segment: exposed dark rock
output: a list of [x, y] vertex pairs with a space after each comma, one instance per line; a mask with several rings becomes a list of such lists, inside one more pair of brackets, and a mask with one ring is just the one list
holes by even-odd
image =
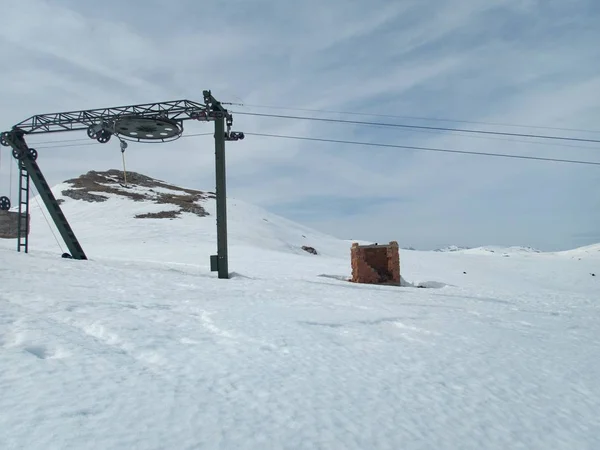
[[161, 204], [171, 204], [179, 206], [182, 212], [187, 212], [203, 217], [209, 215], [203, 207], [195, 203], [197, 201], [207, 197], [202, 197], [202, 193], [198, 193], [196, 194], [181, 195], [173, 194], [158, 194], [158, 198], [154, 201]]
[[94, 194], [85, 190], [81, 189], [69, 189], [61, 191], [63, 196], [69, 197], [76, 200], [81, 200], [89, 202], [103, 202], [109, 199], [108, 197], [101, 195]]
[[[105, 202], [109, 197], [101, 194], [111, 194], [128, 198], [134, 201], [145, 201], [178, 206], [179, 210], [136, 215], [135, 218], [174, 218], [185, 212], [204, 217], [209, 215], [207, 211], [196, 202], [210, 198], [214, 198], [214, 194], [180, 187], [134, 172], [127, 172], [127, 184], [122, 171], [112, 169], [104, 172], [90, 171], [80, 177], [65, 181], [74, 188], [62, 191], [62, 195], [78, 200], [82, 200], [90, 202]], [[128, 188], [138, 186], [149, 188], [147, 193], [136, 192]], [[156, 192], [156, 188], [175, 191], [171, 193]]]
[[180, 215], [181, 211], [178, 211], [174, 210], [172, 211], [164, 211], [152, 213], [139, 214], [134, 217], [137, 218], [141, 219], [145, 218], [152, 218], [156, 219], [165, 218], [174, 218]]
[[303, 250], [309, 253], [316, 255], [318, 255], [318, 253], [315, 248], [308, 246], [302, 246], [302, 250]]

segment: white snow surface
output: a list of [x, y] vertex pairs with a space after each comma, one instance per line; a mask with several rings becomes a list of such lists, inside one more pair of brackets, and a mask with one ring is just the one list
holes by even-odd
[[[215, 449], [600, 449], [600, 283], [600, 245], [556, 254], [518, 250], [435, 252], [401, 251], [401, 271], [408, 284], [430, 288], [359, 285], [345, 281], [350, 275], [350, 242], [324, 235], [232, 198], [228, 205], [231, 280], [219, 280], [209, 267], [209, 255], [217, 251], [213, 200], [206, 200], [207, 218], [187, 214], [175, 219], [133, 219], [135, 214], [169, 209], [165, 206], [113, 197], [107, 202], [93, 204], [66, 198], [62, 207], [90, 260], [64, 260], [35, 199], [32, 204], [32, 230], [29, 254], [15, 252], [15, 240], [0, 240], [0, 449]], [[309, 244], [321, 254], [314, 256], [299, 248]], [[58, 198], [65, 185], [53, 189]]]

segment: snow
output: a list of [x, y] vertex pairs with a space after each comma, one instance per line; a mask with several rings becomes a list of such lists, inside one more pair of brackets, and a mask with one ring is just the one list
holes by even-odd
[[443, 248], [437, 249], [434, 251], [443, 252], [453, 252], [465, 250], [470, 249], [467, 247], [460, 247], [455, 245], [451, 245]]
[[573, 258], [584, 258], [593, 257], [600, 258], [600, 244], [595, 244], [583, 247], [575, 249], [559, 252], [561, 254]]
[[[220, 280], [209, 270], [209, 255], [217, 251], [213, 199], [203, 203], [210, 217], [186, 214], [174, 219], [133, 219], [135, 214], [165, 210], [170, 206], [131, 201], [112, 194], [107, 202], [89, 203], [66, 198], [62, 207], [90, 260], [64, 260], [35, 200], [32, 204], [32, 229], [30, 254], [16, 253], [13, 240], [0, 240], [0, 449], [328, 448], [359, 449], [600, 449], [600, 335], [599, 284], [600, 246], [555, 253], [493, 248], [495, 252], [464, 250], [449, 252], [401, 251], [401, 273], [410, 285], [428, 288], [358, 285], [346, 281], [350, 274], [350, 242], [316, 232], [233, 198], [228, 205], [231, 280]], [[302, 251], [302, 244], [317, 248], [318, 257]], [[64, 185], [53, 189], [59, 198]]]

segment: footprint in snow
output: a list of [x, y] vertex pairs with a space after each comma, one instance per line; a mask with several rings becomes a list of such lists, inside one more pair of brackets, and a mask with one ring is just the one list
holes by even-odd
[[28, 345], [23, 348], [24, 351], [34, 356], [39, 359], [59, 359], [68, 356], [67, 353], [59, 350], [57, 351], [51, 351], [47, 348], [41, 345]]
[[24, 351], [40, 359], [46, 359], [48, 356], [48, 352], [46, 348], [42, 346], [25, 346]]

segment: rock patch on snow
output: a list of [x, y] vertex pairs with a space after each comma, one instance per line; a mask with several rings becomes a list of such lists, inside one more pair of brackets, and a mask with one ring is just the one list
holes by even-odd
[[185, 212], [204, 217], [210, 215], [199, 202], [215, 197], [214, 193], [209, 193], [201, 191], [178, 187], [136, 172], [128, 172], [126, 186], [123, 172], [113, 169], [103, 172], [91, 171], [77, 178], [65, 181], [72, 186], [72, 189], [66, 189], [61, 192], [63, 196], [88, 202], [104, 202], [108, 200], [110, 195], [125, 197], [137, 202], [148, 201], [161, 204], [178, 206], [179, 210], [170, 210], [136, 215], [135, 218], [174, 218]]
[[314, 255], [318, 255], [318, 254], [317, 250], [313, 247], [304, 245], [304, 246], [300, 247], [303, 248], [301, 249], [309, 253]]

